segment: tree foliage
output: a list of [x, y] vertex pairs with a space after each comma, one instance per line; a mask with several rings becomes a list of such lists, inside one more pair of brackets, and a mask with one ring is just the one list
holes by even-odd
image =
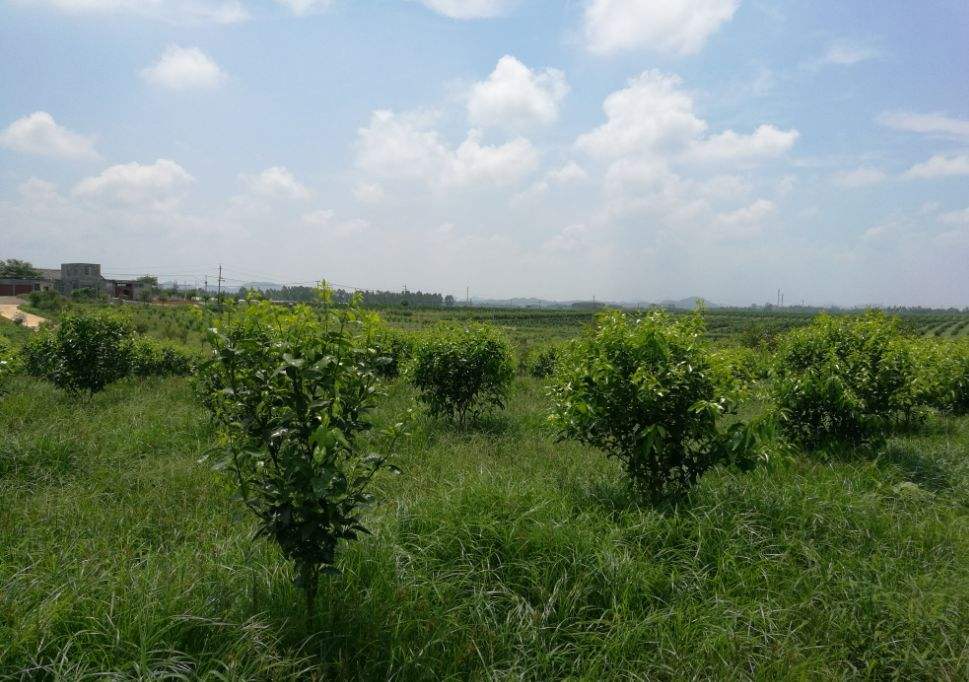
[[836, 443], [858, 443], [881, 439], [893, 420], [909, 413], [913, 399], [914, 365], [909, 347], [900, 334], [897, 320], [873, 311], [860, 318], [820, 316], [809, 326], [791, 331], [782, 339], [775, 361], [773, 389], [782, 428], [797, 443], [811, 447], [821, 447]]
[[414, 346], [414, 357], [409, 369], [410, 379], [433, 414], [464, 422], [470, 417], [475, 417], [484, 409], [490, 407], [503, 408], [508, 388], [514, 376], [514, 368], [509, 343], [505, 335], [496, 328], [488, 325], [474, 324], [465, 326], [441, 325], [428, 330], [419, 336]]
[[41, 278], [41, 273], [36, 269], [29, 262], [16, 259], [7, 259], [0, 262], [0, 278], [19, 279], [37, 279]]
[[23, 350], [28, 372], [47, 379], [60, 388], [71, 393], [95, 393], [103, 390], [105, 386], [127, 375], [129, 368], [127, 345], [132, 333], [129, 323], [119, 316], [105, 312], [90, 314], [76, 314], [63, 317], [56, 329], [40, 333], [26, 343]]
[[[229, 469], [236, 479], [242, 499], [258, 519], [258, 535], [274, 540], [296, 567], [297, 583], [305, 592], [310, 613], [321, 571], [333, 571], [338, 543], [353, 540], [366, 531], [360, 514], [371, 503], [370, 482], [380, 469], [390, 467], [387, 455], [366, 452], [361, 436], [372, 428], [368, 415], [378, 394], [373, 351], [363, 342], [368, 322], [355, 299], [347, 306], [335, 307], [330, 290], [321, 289], [321, 310], [300, 306], [285, 310], [264, 301], [253, 301], [232, 314], [228, 322], [210, 334], [213, 357], [200, 368], [200, 384], [203, 400], [225, 433], [227, 446], [218, 466]], [[396, 438], [402, 426], [397, 424], [390, 435]]]
[[713, 371], [710, 354], [701, 340], [703, 324], [699, 314], [676, 321], [664, 312], [655, 311], [638, 318], [618, 312], [603, 313], [592, 327], [567, 345], [560, 355], [550, 391], [551, 403], [550, 421], [560, 439], [572, 439], [600, 449], [623, 464], [634, 488], [644, 497], [657, 497], [682, 492], [709, 468], [721, 462], [747, 466], [754, 463], [763, 425], [738, 422], [722, 429], [721, 418], [736, 411], [735, 394], [722, 388]]

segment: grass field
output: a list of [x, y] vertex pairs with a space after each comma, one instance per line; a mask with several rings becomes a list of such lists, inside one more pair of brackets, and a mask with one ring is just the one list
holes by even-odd
[[[374, 535], [341, 551], [341, 575], [324, 580], [316, 620], [307, 622], [288, 565], [268, 542], [250, 542], [253, 520], [233, 495], [232, 482], [200, 460], [217, 438], [187, 379], [125, 380], [79, 404], [44, 382], [15, 376], [0, 403], [0, 677], [31, 679], [144, 678], [294, 679], [803, 679], [838, 678], [962, 680], [969, 678], [969, 418], [932, 417], [923, 427], [893, 437], [881, 453], [849, 452], [825, 460], [792, 451], [749, 473], [714, 469], [679, 504], [649, 505], [631, 499], [615, 464], [587, 447], [555, 443], [544, 427], [546, 402], [541, 381], [520, 375], [506, 410], [464, 429], [420, 415], [399, 457], [401, 476], [381, 475], [369, 524]], [[579, 316], [564, 316], [556, 327], [515, 312], [504, 322], [520, 344], [567, 336], [583, 324]], [[413, 403], [412, 389], [398, 379], [376, 413], [378, 424], [389, 423]], [[146, 316], [143, 331], [165, 337], [170, 321]], [[415, 312], [400, 324], [418, 328], [429, 314]], [[20, 340], [22, 329], [0, 331]]]

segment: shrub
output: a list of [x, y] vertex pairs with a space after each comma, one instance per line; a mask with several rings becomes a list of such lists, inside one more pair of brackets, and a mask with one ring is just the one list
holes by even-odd
[[683, 491], [708, 469], [720, 462], [751, 466], [755, 449], [760, 445], [763, 425], [737, 422], [723, 429], [717, 424], [722, 416], [735, 412], [736, 404], [718, 385], [711, 364], [711, 356], [701, 340], [704, 326], [699, 314], [678, 321], [659, 311], [631, 319], [618, 311], [600, 315], [595, 325], [565, 347], [557, 367], [550, 390], [551, 406], [550, 421], [560, 439], [572, 439], [600, 449], [623, 464], [634, 488], [643, 496], [654, 497]]
[[531, 350], [526, 357], [525, 363], [528, 373], [532, 376], [538, 378], [547, 378], [553, 374], [560, 351], [559, 345], [548, 344]]
[[514, 376], [514, 369], [509, 343], [503, 334], [494, 327], [477, 324], [463, 327], [440, 325], [423, 333], [415, 343], [413, 361], [409, 370], [412, 382], [433, 414], [465, 422], [467, 417], [476, 417], [486, 407], [502, 408], [508, 388]]
[[31, 292], [28, 296], [29, 302], [32, 307], [42, 310], [55, 312], [60, 310], [64, 306], [65, 300], [55, 291], [51, 289]]
[[47, 378], [53, 373], [56, 362], [56, 340], [51, 330], [45, 330], [31, 336], [24, 344], [21, 349], [21, 359], [25, 372], [32, 376], [40, 378]]
[[916, 365], [914, 384], [915, 401], [919, 404], [929, 406], [943, 412], [963, 415], [969, 413], [969, 340], [951, 340], [915, 339], [910, 346]]
[[791, 331], [782, 339], [776, 362], [773, 389], [782, 428], [795, 442], [812, 447], [821, 447], [836, 443], [857, 443], [878, 440], [890, 426], [892, 420], [909, 414], [914, 399], [913, 388], [914, 364], [908, 347], [900, 333], [896, 320], [877, 312], [871, 312], [860, 318], [819, 316], [811, 325]]
[[86, 392], [92, 394], [101, 390], [108, 384], [127, 375], [129, 367], [128, 338], [131, 332], [126, 322], [114, 315], [102, 313], [85, 315], [72, 315], [64, 317], [53, 332], [44, 333], [27, 343], [24, 350], [28, 371], [32, 374], [46, 378], [60, 388], [72, 393]]
[[4, 337], [0, 336], [0, 389], [8, 377], [20, 370], [21, 361], [12, 344]]
[[129, 368], [129, 373], [137, 377], [158, 376], [184, 376], [190, 374], [194, 363], [192, 355], [181, 349], [170, 344], [166, 344], [144, 336], [135, 336], [128, 340]]
[[401, 330], [390, 328], [382, 328], [373, 332], [368, 340], [368, 347], [372, 352], [374, 371], [383, 378], [390, 379], [398, 377], [406, 363], [412, 355], [414, 343], [411, 335]]
[[340, 540], [354, 540], [365, 529], [361, 522], [361, 511], [372, 500], [368, 488], [374, 475], [388, 464], [386, 455], [366, 454], [358, 436], [371, 428], [368, 413], [375, 403], [377, 379], [370, 365], [368, 351], [357, 337], [364, 329], [356, 298], [348, 307], [333, 308], [330, 290], [322, 289], [324, 305], [319, 313], [302, 304], [284, 312], [267, 302], [254, 301], [237, 311], [222, 329], [210, 332], [213, 357], [201, 366], [199, 383], [203, 399], [227, 438], [225, 457], [217, 466], [232, 471], [243, 500], [258, 519], [258, 535], [273, 539], [296, 568], [296, 583], [305, 591], [308, 614], [313, 608], [320, 573], [332, 571], [337, 546]]

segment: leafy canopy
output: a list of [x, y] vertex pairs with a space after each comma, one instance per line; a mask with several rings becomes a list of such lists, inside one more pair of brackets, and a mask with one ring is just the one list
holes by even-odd
[[873, 310], [860, 318], [818, 316], [811, 325], [791, 331], [782, 339], [775, 360], [773, 390], [782, 428], [797, 443], [811, 447], [822, 447], [838, 443], [859, 443], [879, 440], [894, 420], [908, 413], [913, 400], [914, 365], [909, 347], [902, 336], [896, 319]]
[[409, 371], [412, 382], [433, 414], [465, 422], [468, 417], [474, 417], [487, 407], [503, 408], [508, 388], [514, 376], [512, 356], [507, 338], [497, 329], [488, 325], [474, 324], [461, 327], [443, 324], [426, 331], [416, 341]]
[[571, 439], [597, 448], [622, 462], [634, 488], [643, 496], [654, 497], [681, 492], [709, 468], [721, 462], [749, 466], [760, 443], [760, 424], [750, 425], [738, 422], [721, 429], [720, 418], [737, 410], [735, 395], [726, 389], [711, 365], [711, 357], [701, 340], [703, 323], [699, 314], [677, 321], [660, 311], [641, 316], [628, 316], [620, 312], [603, 313], [595, 325], [564, 347], [558, 360], [550, 391], [551, 404], [550, 421], [560, 439]]
[[[366, 531], [360, 515], [373, 499], [368, 489], [377, 471], [390, 466], [387, 455], [367, 452], [361, 436], [371, 429], [369, 414], [377, 396], [378, 381], [373, 369], [375, 352], [366, 345], [367, 327], [374, 322], [361, 312], [357, 298], [345, 306], [333, 306], [331, 290], [323, 287], [319, 293], [323, 305], [317, 310], [301, 304], [287, 310], [264, 301], [250, 301], [232, 312], [221, 327], [210, 331], [212, 358], [200, 368], [200, 384], [203, 400], [224, 432], [226, 446], [217, 467], [229, 469], [237, 482], [241, 497], [258, 520], [258, 535], [272, 539], [296, 566], [297, 584], [305, 590], [308, 614], [312, 609], [320, 572], [333, 570], [338, 542], [353, 540]], [[395, 439], [403, 426], [399, 424], [387, 435]]]
[[41, 273], [32, 266], [29, 262], [16, 259], [7, 259], [0, 261], [0, 278], [21, 279], [37, 279], [41, 277]]

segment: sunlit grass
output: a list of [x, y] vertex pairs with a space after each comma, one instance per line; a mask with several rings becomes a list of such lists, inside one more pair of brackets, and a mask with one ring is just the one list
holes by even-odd
[[[404, 473], [379, 480], [380, 503], [369, 516], [374, 535], [341, 552], [341, 575], [322, 585], [315, 621], [306, 622], [287, 565], [269, 544], [249, 541], [253, 521], [233, 498], [231, 483], [199, 461], [215, 438], [185, 379], [122, 382], [80, 405], [43, 383], [18, 378], [0, 406], [0, 675], [72, 680], [105, 672], [136, 677], [218, 675], [234, 679], [349, 678], [355, 679], [584, 678], [890, 677], [957, 680], [969, 677], [969, 420], [934, 420], [920, 433], [892, 440], [883, 455], [818, 461], [798, 455], [746, 474], [714, 470], [680, 504], [651, 508], [631, 499], [613, 462], [590, 450], [554, 442], [544, 430], [542, 384], [520, 377], [507, 410], [464, 430], [420, 416], [398, 460]], [[409, 407], [413, 394], [398, 383], [376, 414], [383, 423]]]

